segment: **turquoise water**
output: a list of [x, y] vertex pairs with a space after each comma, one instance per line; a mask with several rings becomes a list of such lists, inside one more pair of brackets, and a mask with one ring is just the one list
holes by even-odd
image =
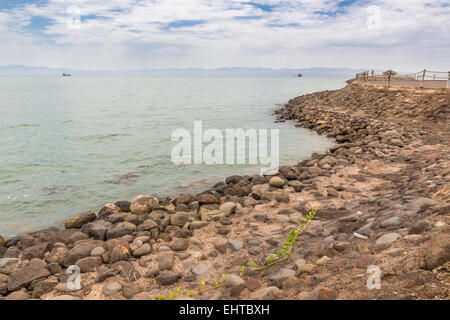
[[0, 222], [0, 235], [8, 236], [62, 223], [69, 216], [87, 210], [98, 211], [104, 203], [130, 199], [139, 194], [172, 195], [176, 193], [200, 191], [229, 175], [259, 173], [260, 165], [209, 165], [176, 166], [170, 159], [171, 149], [177, 144], [171, 140], [172, 131], [183, 126], [192, 132], [194, 120], [202, 120], [204, 128], [230, 129], [244, 128], [267, 129], [276, 128], [280, 130], [280, 164], [293, 164], [313, 153], [326, 150], [333, 142], [308, 130], [295, 127], [288, 123], [274, 123], [273, 111], [293, 97], [319, 90], [336, 89], [345, 86], [344, 79], [266, 78], [261, 79], [241, 78], [221, 78], [79, 77], [25, 77], [0, 78]]

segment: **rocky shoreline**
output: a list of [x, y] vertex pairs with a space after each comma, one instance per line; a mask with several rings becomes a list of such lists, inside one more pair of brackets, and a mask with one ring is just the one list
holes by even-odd
[[[223, 286], [188, 299], [449, 299], [450, 269], [450, 161], [449, 98], [445, 91], [429, 90], [383, 89], [354, 82], [339, 90], [318, 92], [293, 99], [276, 113], [278, 121], [295, 121], [297, 126], [305, 127], [336, 139], [338, 144], [325, 154], [313, 154], [311, 158], [292, 166], [281, 167], [277, 176], [231, 176], [198, 195], [182, 194], [172, 198], [158, 199], [150, 195], [141, 195], [132, 200], [107, 204], [97, 213], [85, 212], [66, 221], [64, 230], [52, 228], [6, 240], [0, 237], [0, 299], [58, 299], [151, 299], [162, 295], [169, 298], [169, 291], [179, 287], [182, 292], [200, 289], [202, 280], [210, 287], [222, 273], [237, 275], [227, 277]], [[271, 254], [277, 259], [276, 253], [291, 230], [299, 226], [313, 205], [318, 205], [317, 213], [309, 228], [301, 235], [292, 251], [290, 258], [261, 272], [249, 271], [239, 274], [242, 265], [266, 261]], [[66, 283], [70, 275], [65, 271], [74, 264], [81, 269], [81, 289], [71, 290]], [[368, 273], [368, 266], [375, 266], [379, 269], [380, 289], [371, 289], [367, 286]]]

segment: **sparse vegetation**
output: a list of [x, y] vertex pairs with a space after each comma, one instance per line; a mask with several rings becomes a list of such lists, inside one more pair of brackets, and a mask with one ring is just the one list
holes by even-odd
[[[279, 258], [277, 261], [272, 253], [269, 257], [270, 263], [261, 262], [261, 267], [254, 268], [254, 261], [250, 261], [250, 270], [255, 271], [259, 271], [267, 268], [276, 264], [284, 261], [288, 259], [291, 253], [293, 247], [298, 236], [305, 230], [306, 230], [310, 222], [314, 217], [317, 210], [317, 206], [312, 207], [314, 208], [306, 215], [303, 225], [302, 223], [299, 228], [295, 230], [291, 230], [287, 239], [284, 243], [281, 249], [276, 252]], [[214, 286], [209, 287], [205, 289], [206, 283], [205, 279], [200, 283], [204, 289], [192, 292], [188, 288], [183, 295], [181, 293], [181, 288], [179, 287], [174, 291], [170, 289], [169, 295], [169, 299], [176, 299], [200, 294], [201, 293], [212, 290], [217, 289], [225, 285], [225, 281], [227, 277], [227, 274], [222, 274], [220, 278], [214, 282]], [[242, 276], [245, 274], [246, 266], [242, 264], [240, 275]], [[165, 296], [159, 296], [161, 297], [151, 299], [154, 300], [165, 300]]]

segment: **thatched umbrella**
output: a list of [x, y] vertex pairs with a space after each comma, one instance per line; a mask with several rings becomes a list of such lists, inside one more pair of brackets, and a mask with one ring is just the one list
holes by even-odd
[[397, 72], [394, 71], [390, 69], [388, 70], [384, 72], [383, 71], [383, 75], [397, 75]]

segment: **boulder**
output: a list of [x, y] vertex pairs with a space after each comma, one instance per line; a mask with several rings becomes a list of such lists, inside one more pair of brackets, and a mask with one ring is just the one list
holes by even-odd
[[42, 259], [44, 255], [45, 252], [49, 249], [51, 244], [47, 242], [45, 242], [29, 247], [22, 251], [22, 260], [30, 260], [35, 258]]
[[193, 268], [192, 273], [198, 276], [204, 276], [212, 271], [209, 265], [205, 264], [200, 264]]
[[121, 222], [117, 224], [114, 228], [108, 229], [106, 232], [106, 237], [107, 239], [111, 239], [118, 238], [123, 236], [132, 234], [136, 229], [136, 225], [133, 224], [125, 221], [126, 222]]
[[96, 257], [102, 257], [104, 253], [105, 255], [105, 250], [102, 246], [98, 246], [93, 249], [92, 250], [90, 254], [91, 256]]
[[190, 228], [193, 230], [200, 229], [208, 225], [210, 223], [207, 221], [194, 221], [190, 224]]
[[150, 244], [148, 243], [144, 243], [143, 245], [133, 251], [133, 256], [136, 257], [140, 257], [146, 255], [150, 253], [152, 249]]
[[32, 293], [33, 298], [39, 298], [43, 295], [50, 292], [51, 291], [58, 285], [58, 283], [57, 279], [48, 279], [50, 280], [45, 280], [37, 282], [38, 283], [34, 286], [33, 295]]
[[114, 204], [110, 203], [106, 204], [105, 204], [99, 212], [98, 214], [98, 218], [102, 219], [110, 215], [115, 214], [119, 212], [119, 208]]
[[49, 253], [45, 255], [45, 261], [50, 264], [55, 263], [63, 265], [68, 253], [68, 249], [64, 246], [57, 246], [52, 249]]
[[130, 253], [128, 249], [125, 246], [121, 245], [116, 245], [112, 250], [110, 256], [110, 263], [114, 263], [118, 261], [128, 261], [130, 257]]
[[31, 297], [28, 293], [20, 291], [15, 291], [17, 292], [13, 292], [6, 297], [5, 300], [27, 300], [31, 299]]
[[290, 269], [285, 268], [281, 268], [273, 272], [269, 275], [269, 279], [273, 281], [282, 281], [289, 278], [289, 277], [293, 277], [295, 275], [295, 271]]
[[128, 299], [132, 299], [134, 296], [142, 291], [140, 287], [136, 285], [131, 284], [127, 284], [122, 287], [122, 293], [124, 297]]
[[450, 260], [450, 234], [439, 233], [441, 234], [434, 235], [432, 239], [428, 244], [425, 250], [425, 254], [424, 256], [426, 268], [429, 270], [432, 270], [437, 267], [445, 263]]
[[237, 204], [233, 202], [225, 202], [227, 203], [223, 203], [220, 207], [219, 210], [225, 214], [225, 216], [228, 216], [234, 213], [236, 209]]
[[330, 156], [326, 156], [319, 161], [319, 165], [320, 167], [324, 167], [325, 165], [334, 166], [336, 163], [336, 159], [334, 157]]
[[184, 204], [186, 205], [193, 201], [193, 196], [189, 194], [181, 194], [177, 196], [173, 199], [173, 202], [175, 205]]
[[131, 201], [118, 201], [114, 203], [119, 209], [120, 212], [130, 212]]
[[182, 251], [186, 250], [189, 246], [189, 241], [185, 239], [178, 239], [172, 244], [171, 249], [174, 251]]
[[281, 203], [288, 203], [289, 201], [289, 196], [287, 193], [281, 192], [275, 192], [267, 191], [262, 194], [262, 200], [274, 200]]
[[114, 224], [125, 221], [128, 215], [128, 213], [120, 212], [118, 213], [112, 214], [108, 216], [103, 219], [104, 220], [113, 224]]
[[382, 245], [389, 244], [394, 242], [398, 239], [401, 238], [401, 235], [397, 233], [388, 233], [383, 235], [376, 240], [376, 245]]
[[200, 216], [202, 221], [209, 221], [215, 219], [219, 219], [225, 216], [225, 215], [222, 211], [218, 210], [207, 210], [203, 208], [200, 211]]
[[113, 228], [113, 224], [109, 222], [103, 220], [99, 220], [94, 222], [88, 223], [82, 226], [82, 231], [91, 237], [92, 237], [99, 240], [105, 240], [107, 230]]
[[159, 205], [159, 201], [157, 198], [150, 195], [140, 195], [133, 199], [131, 203], [130, 208], [131, 212], [137, 214], [143, 214], [151, 212], [153, 208]]
[[65, 228], [68, 229], [80, 228], [85, 224], [94, 221], [97, 217], [95, 213], [91, 211], [87, 211], [80, 214], [76, 215], [69, 219], [65, 222]]
[[336, 299], [337, 295], [337, 292], [333, 289], [326, 287], [321, 286], [316, 288], [310, 292], [308, 298], [311, 300], [332, 300]]
[[264, 288], [254, 292], [250, 294], [249, 299], [252, 300], [272, 300], [276, 299], [280, 296], [281, 290], [275, 286], [271, 286], [271, 287]]
[[270, 185], [267, 183], [263, 184], [259, 184], [252, 187], [252, 191], [251, 196], [254, 198], [258, 200], [261, 200], [263, 196], [264, 193], [269, 191], [270, 189]]
[[118, 270], [114, 269], [100, 269], [95, 279], [95, 283], [103, 282], [105, 280], [110, 277], [117, 275], [119, 272]]
[[214, 247], [219, 253], [224, 254], [226, 253], [227, 245], [228, 244], [226, 240], [218, 240], [213, 242]]
[[188, 213], [182, 212], [178, 212], [170, 216], [170, 224], [173, 225], [180, 227], [183, 227], [189, 220], [190, 215]]
[[21, 250], [16, 247], [9, 247], [4, 253], [2, 257], [5, 258], [18, 258], [20, 255], [21, 254]]
[[238, 175], [232, 175], [234, 176], [230, 176], [225, 179], [225, 183], [228, 184], [237, 184], [241, 181], [245, 181], [244, 182], [247, 180], [243, 177]]
[[331, 258], [330, 258], [326, 256], [323, 256], [315, 262], [316, 264], [316, 265], [320, 266], [324, 266], [330, 263], [331, 262]]
[[234, 274], [228, 274], [227, 276], [226, 274], [225, 285], [228, 287], [236, 287], [244, 284], [244, 280], [240, 277]]
[[243, 241], [241, 240], [232, 240], [228, 241], [228, 247], [232, 249], [232, 251], [236, 251], [242, 249], [244, 245]]
[[172, 270], [174, 263], [174, 253], [172, 252], [167, 252], [169, 253], [165, 253], [158, 258], [159, 268], [160, 271], [168, 270], [168, 271]]
[[423, 211], [430, 207], [434, 205], [436, 205], [437, 202], [435, 200], [428, 198], [427, 198], [421, 197], [423, 198], [419, 198], [413, 201], [412, 206], [413, 204], [413, 207], [417, 208], [419, 212]]
[[399, 216], [394, 216], [392, 217], [387, 219], [381, 222], [380, 226], [383, 228], [394, 227], [400, 226], [402, 223], [402, 218]]
[[175, 283], [179, 280], [180, 280], [182, 276], [180, 272], [164, 271], [163, 270], [156, 278], [157, 282], [161, 285], [170, 285]]
[[430, 225], [425, 221], [416, 221], [409, 229], [409, 234], [421, 234], [431, 229]]
[[9, 291], [15, 291], [23, 287], [27, 286], [33, 281], [38, 279], [45, 278], [49, 277], [51, 274], [47, 268], [45, 262], [39, 259], [32, 259], [29, 264], [25, 267], [18, 270], [12, 272], [9, 276], [7, 284]]
[[216, 204], [218, 201], [216, 197], [214, 195], [210, 194], [200, 194], [199, 196], [198, 194], [197, 200], [199, 203], [200, 204]]
[[152, 219], [146, 219], [139, 227], [139, 229], [141, 229], [145, 231], [150, 231], [150, 230], [158, 227], [157, 223]]
[[8, 275], [13, 272], [19, 269], [21, 264], [21, 260], [17, 258], [4, 258], [0, 259], [0, 273], [3, 274]]
[[95, 271], [97, 268], [101, 266], [103, 262], [101, 257], [94, 257], [91, 256], [80, 259], [74, 264], [77, 265], [82, 273], [91, 272]]
[[79, 260], [86, 257], [89, 257], [91, 252], [97, 245], [94, 243], [82, 243], [77, 245], [72, 249], [68, 251], [65, 259], [64, 260], [63, 265], [66, 267], [70, 267], [68, 266], [73, 265]]
[[113, 295], [119, 292], [122, 288], [121, 284], [117, 282], [110, 282], [103, 287], [102, 292], [104, 296], [108, 297]]
[[284, 186], [285, 184], [285, 180], [278, 176], [273, 176], [269, 181], [269, 185], [273, 187], [280, 188]]
[[58, 241], [63, 243], [67, 245], [67, 244], [71, 244], [79, 240], [85, 239], [89, 238], [88, 235], [75, 229], [64, 229], [66, 230], [61, 230], [57, 232], [57, 237]]

